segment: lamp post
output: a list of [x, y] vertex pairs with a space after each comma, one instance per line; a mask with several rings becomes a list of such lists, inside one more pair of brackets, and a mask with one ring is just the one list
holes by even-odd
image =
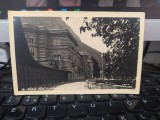
[[104, 79], [103, 70], [103, 64], [104, 66], [103, 59], [104, 53], [101, 53], [102, 65], [101, 75], [102, 79]]

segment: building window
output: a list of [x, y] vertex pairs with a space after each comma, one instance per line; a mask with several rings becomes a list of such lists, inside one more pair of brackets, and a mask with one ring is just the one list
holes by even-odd
[[72, 46], [71, 47], [71, 48], [74, 52], [74, 47]]
[[49, 60], [50, 60], [54, 59], [53, 58], [52, 54], [49, 54], [49, 58], [48, 56]]
[[69, 58], [67, 59], [71, 60], [71, 54], [69, 54]]
[[74, 69], [75, 73], [76, 75], [77, 73], [77, 65]]
[[57, 46], [60, 46], [60, 40], [57, 40]]
[[30, 49], [30, 52], [33, 57], [35, 56], [35, 50], [34, 49]]
[[34, 39], [32, 38], [30, 38], [29, 41], [30, 43], [34, 43]]
[[60, 40], [53, 40], [53, 46], [60, 46], [61, 45]]
[[56, 46], [56, 40], [53, 40], [53, 46]]

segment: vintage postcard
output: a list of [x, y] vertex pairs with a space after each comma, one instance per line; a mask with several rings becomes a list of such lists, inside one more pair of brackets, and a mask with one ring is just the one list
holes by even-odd
[[18, 11], [20, 12], [13, 11], [9, 11], [9, 28], [10, 32], [11, 54], [14, 89], [15, 95], [60, 94], [138, 94], [140, 89], [142, 61], [142, 57], [144, 26], [144, 12], [138, 12], [83, 12], [41, 11]]

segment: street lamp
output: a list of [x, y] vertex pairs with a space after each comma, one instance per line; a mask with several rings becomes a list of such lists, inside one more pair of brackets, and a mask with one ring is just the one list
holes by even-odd
[[104, 53], [101, 53], [102, 64], [102, 68], [100, 69], [102, 69], [101, 74], [102, 79], [104, 79], [104, 70], [103, 72], [104, 68], [103, 70], [104, 60], [103, 62]]

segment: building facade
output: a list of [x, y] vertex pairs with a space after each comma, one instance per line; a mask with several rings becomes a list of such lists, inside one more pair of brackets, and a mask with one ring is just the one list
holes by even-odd
[[39, 64], [58, 70], [62, 70], [67, 71], [69, 72], [68, 79], [72, 81], [76, 80], [80, 80], [87, 79], [93, 77], [92, 75], [93, 69], [93, 64], [89, 57], [83, 49], [83, 51], [78, 49], [79, 44], [69, 31], [66, 29], [48, 29], [43, 26], [36, 26], [28, 24], [23, 24], [24, 33], [26, 38], [27, 43], [29, 47], [30, 52], [32, 56]]

